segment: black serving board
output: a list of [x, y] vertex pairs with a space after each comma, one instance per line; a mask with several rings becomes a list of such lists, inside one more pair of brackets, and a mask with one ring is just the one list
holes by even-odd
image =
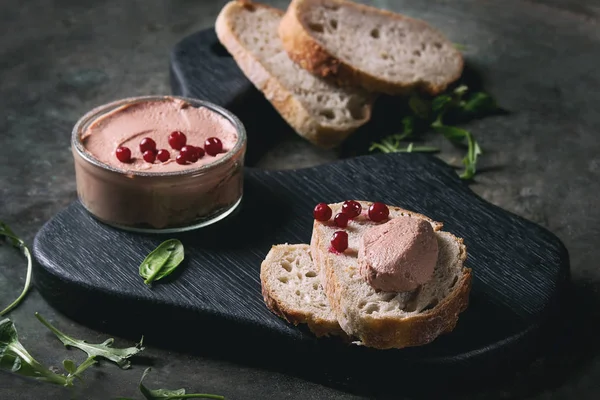
[[[380, 154], [349, 159], [314, 168], [285, 171], [268, 171], [248, 168], [245, 175], [245, 195], [239, 212], [221, 224], [203, 230], [178, 235], [186, 248], [186, 262], [174, 277], [149, 288], [138, 275], [138, 265], [165, 237], [124, 232], [96, 222], [77, 201], [59, 213], [42, 228], [35, 239], [34, 252], [39, 264], [35, 275], [38, 289], [49, 302], [64, 313], [86, 324], [134, 337], [144, 334], [149, 342], [176, 344], [189, 351], [233, 351], [251, 358], [275, 350], [273, 362], [287, 364], [309, 354], [323, 357], [333, 351], [336, 359], [364, 360], [363, 365], [394, 365], [394, 372], [409, 365], [412, 371], [422, 366], [432, 373], [435, 366], [455, 372], [464, 367], [481, 369], [483, 363], [497, 367], [507, 355], [529, 357], [535, 348], [529, 339], [553, 310], [569, 275], [567, 251], [556, 237], [543, 228], [485, 202], [457, 178], [455, 171], [432, 157], [414, 154]], [[461, 317], [454, 332], [420, 348], [380, 351], [342, 344], [333, 339], [316, 339], [302, 328], [293, 327], [269, 312], [262, 301], [259, 277], [260, 262], [274, 243], [307, 243], [310, 239], [313, 207], [318, 201], [335, 202], [346, 199], [372, 199], [407, 208], [444, 222], [446, 230], [464, 238], [468, 251], [467, 265], [474, 270], [470, 307]]]
[[[542, 327], [555, 316], [569, 277], [569, 255], [560, 241], [547, 230], [484, 201], [458, 179], [454, 170], [433, 157], [417, 154], [380, 154], [353, 158], [313, 168], [298, 170], [274, 171], [246, 168], [244, 199], [237, 213], [217, 225], [199, 231], [176, 235], [185, 245], [187, 259], [176, 274], [149, 288], [138, 275], [138, 264], [167, 236], [129, 233], [96, 222], [77, 201], [58, 214], [39, 231], [34, 244], [36, 263], [35, 284], [44, 297], [62, 313], [97, 329], [135, 339], [143, 334], [147, 343], [264, 366], [364, 389], [396, 392], [399, 376], [405, 391], [411, 382], [424, 389], [419, 378], [430, 379], [436, 375], [436, 387], [457, 377], [497, 375], [502, 366], [511, 369], [533, 358], [546, 332]], [[312, 208], [319, 201], [334, 202], [347, 199], [377, 200], [414, 210], [444, 222], [445, 229], [465, 239], [468, 250], [467, 266], [474, 270], [470, 305], [453, 332], [419, 348], [379, 351], [342, 343], [335, 339], [317, 339], [304, 328], [291, 326], [268, 311], [262, 300], [259, 277], [260, 262], [274, 243], [308, 243], [312, 227]], [[248, 165], [254, 165], [271, 143], [289, 129], [259, 91], [245, 78], [209, 28], [182, 40], [171, 54], [171, 75], [174, 94], [205, 99], [226, 107], [238, 115], [248, 130]], [[367, 127], [394, 130], [395, 126], [377, 115]]]

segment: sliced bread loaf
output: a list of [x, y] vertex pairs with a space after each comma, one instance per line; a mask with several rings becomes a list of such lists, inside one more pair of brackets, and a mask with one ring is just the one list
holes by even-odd
[[344, 0], [293, 0], [290, 5], [280, 25], [279, 32], [284, 47], [292, 59], [301, 66], [316, 75], [335, 79], [339, 84], [361, 86], [370, 91], [391, 94], [403, 94], [415, 89], [424, 91], [434, 95], [444, 91], [447, 86], [459, 78], [463, 69], [463, 57], [454, 45], [439, 32], [423, 21], [386, 11]]
[[[366, 229], [375, 225], [364, 213], [351, 221], [346, 229], [349, 237], [347, 250], [341, 254], [335, 254], [329, 251], [331, 238], [334, 232], [340, 230], [330, 222], [314, 222], [313, 233], [311, 241], [311, 252], [316, 263], [320, 268], [320, 277], [332, 310], [342, 328], [349, 336], [354, 337], [367, 346], [381, 349], [398, 348], [427, 344], [443, 333], [452, 331], [457, 323], [459, 313], [466, 309], [471, 285], [471, 270], [463, 266], [466, 256], [466, 249], [462, 240], [447, 232], [441, 231], [442, 224], [431, 220], [425, 216], [395, 207], [390, 207], [390, 218], [405, 216], [424, 219], [431, 223], [437, 237], [439, 250], [437, 263], [432, 279], [414, 291], [406, 292], [389, 292], [377, 291], [367, 283], [359, 273], [358, 254], [359, 239]], [[330, 205], [334, 215], [341, 211], [342, 202]], [[372, 203], [360, 201], [364, 211]]]
[[311, 74], [294, 63], [287, 55], [278, 36], [277, 30], [284, 12], [268, 6], [246, 1], [231, 1], [221, 11], [216, 22], [216, 33], [221, 43], [231, 54], [240, 68], [252, 83], [260, 90], [292, 128], [299, 134], [311, 142], [323, 148], [331, 148], [337, 146], [359, 127], [370, 120], [373, 98], [362, 90], [340, 88]]
[[311, 257], [309, 245], [301, 244], [297, 245], [277, 245], [273, 246], [262, 263], [260, 273], [263, 297], [266, 304], [272, 312], [294, 325], [305, 323], [316, 336], [345, 335], [341, 329], [330, 307], [318, 277], [318, 272]]

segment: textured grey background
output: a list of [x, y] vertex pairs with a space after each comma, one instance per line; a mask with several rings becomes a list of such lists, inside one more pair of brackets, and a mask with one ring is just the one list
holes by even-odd
[[[466, 45], [467, 63], [480, 73], [487, 89], [512, 113], [469, 123], [484, 147], [483, 172], [471, 187], [485, 199], [545, 226], [559, 236], [570, 250], [575, 298], [568, 344], [537, 360], [532, 367], [501, 384], [460, 398], [597, 399], [600, 395], [600, 361], [598, 344], [600, 315], [600, 206], [600, 108], [600, 3], [596, 1], [474, 1], [379, 1], [370, 2], [431, 21], [456, 42]], [[171, 47], [187, 34], [212, 25], [224, 1], [192, 0], [138, 1], [0, 1], [0, 219], [8, 223], [30, 243], [41, 225], [76, 197], [69, 138], [71, 127], [85, 111], [104, 102], [126, 96], [168, 93], [168, 54]], [[148, 348], [144, 354], [156, 369], [147, 382], [156, 387], [181, 387], [226, 395], [229, 399], [351, 399], [359, 397], [282, 374], [216, 360]], [[10, 314], [20, 332], [22, 342], [43, 364], [58, 366], [66, 356], [82, 359], [76, 351], [67, 351], [33, 318], [37, 310], [73, 336], [98, 342], [107, 336], [78, 325], [48, 307], [34, 289], [21, 307]], [[141, 364], [126, 372], [103, 363], [87, 374], [86, 383], [77, 390], [79, 399], [103, 399], [137, 395], [137, 382], [143, 369]], [[337, 158], [335, 151], [317, 151], [296, 137], [287, 137], [259, 162], [264, 168], [285, 168], [314, 165]], [[64, 389], [29, 381], [0, 372], [0, 399], [63, 399], [71, 395]], [[8, 303], [19, 291], [23, 281], [23, 261], [4, 246], [0, 250], [0, 304]], [[443, 158], [456, 164], [460, 155], [444, 145]], [[287, 1], [269, 1], [282, 7]]]

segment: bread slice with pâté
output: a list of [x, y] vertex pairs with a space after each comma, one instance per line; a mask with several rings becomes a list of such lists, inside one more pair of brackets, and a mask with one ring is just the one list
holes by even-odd
[[[422, 215], [401, 208], [389, 206], [390, 218], [405, 216], [423, 219], [431, 224], [438, 242], [438, 258], [431, 280], [410, 292], [386, 292], [373, 289], [360, 274], [357, 257], [360, 237], [368, 228], [380, 224], [372, 221], [363, 213], [350, 221], [346, 229], [348, 236], [348, 248], [340, 254], [329, 251], [331, 237], [338, 229], [331, 221], [323, 222], [315, 220], [311, 242], [311, 254], [320, 271], [319, 275], [332, 311], [341, 327], [348, 335], [366, 346], [381, 349], [400, 348], [423, 345], [429, 343], [442, 334], [453, 330], [458, 320], [459, 314], [467, 308], [471, 284], [471, 270], [464, 265], [468, 253], [462, 239], [442, 230], [442, 224]], [[343, 203], [329, 204], [334, 215], [340, 212]], [[359, 200], [364, 211], [373, 203]]]

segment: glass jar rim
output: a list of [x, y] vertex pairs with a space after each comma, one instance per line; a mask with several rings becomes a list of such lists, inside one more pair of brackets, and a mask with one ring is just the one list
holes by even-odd
[[[76, 150], [79, 156], [89, 163], [105, 170], [120, 174], [121, 175], [125, 174], [129, 176], [152, 177], [184, 176], [205, 173], [227, 163], [232, 158], [242, 150], [246, 143], [246, 132], [244, 127], [238, 117], [228, 110], [222, 107], [210, 102], [202, 100], [178, 96], [168, 95], [160, 96], [153, 95], [149, 96], [141, 96], [126, 98], [110, 102], [94, 108], [81, 117], [74, 126], [72, 133], [72, 144]], [[219, 114], [230, 122], [236, 130], [238, 139], [234, 147], [223, 156], [214, 162], [197, 167], [179, 171], [163, 172], [150, 172], [118, 169], [99, 160], [86, 150], [81, 140], [80, 132], [84, 126], [111, 110], [119, 106], [126, 104], [133, 104], [146, 101], [161, 100], [165, 99], [176, 99], [181, 100], [197, 108], [203, 107]]]

